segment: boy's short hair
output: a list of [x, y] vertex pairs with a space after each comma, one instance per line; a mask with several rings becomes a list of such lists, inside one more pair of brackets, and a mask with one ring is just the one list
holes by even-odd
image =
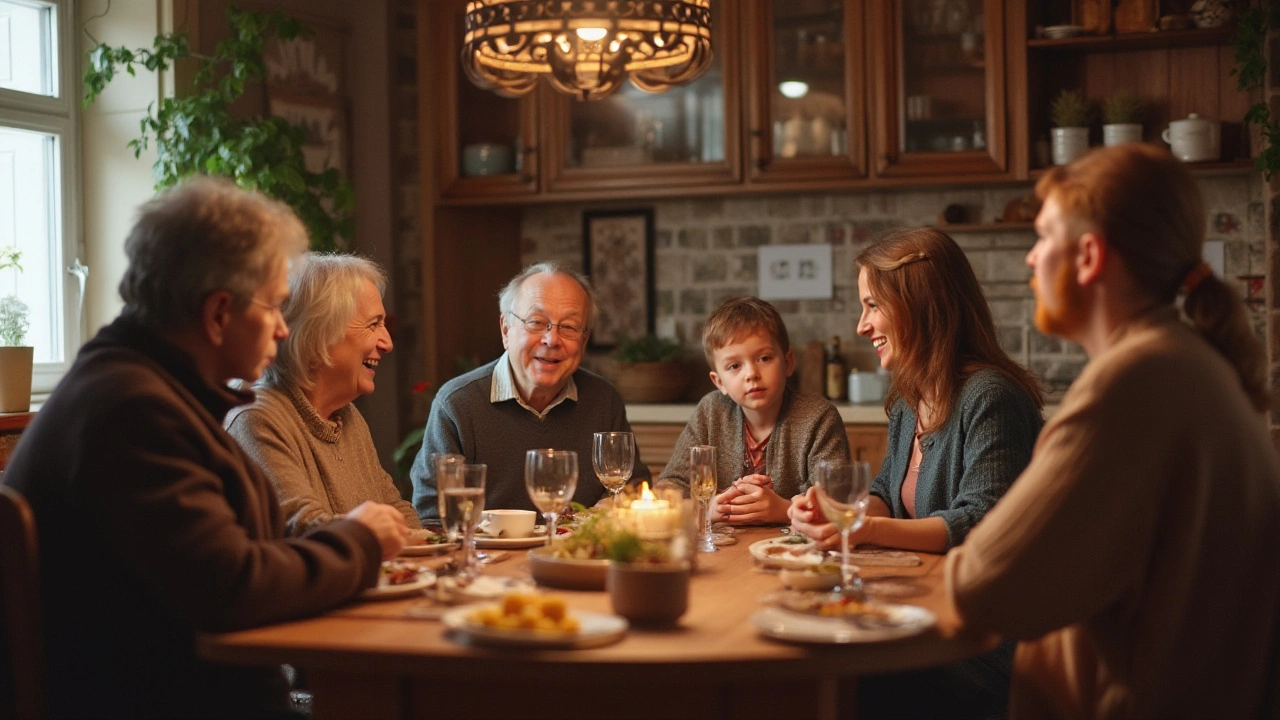
[[740, 297], [726, 300], [712, 313], [704, 327], [703, 336], [704, 353], [709, 366], [715, 370], [714, 352], [739, 339], [758, 332], [767, 332], [778, 345], [784, 355], [790, 350], [788, 331], [780, 315], [773, 305], [756, 297]]

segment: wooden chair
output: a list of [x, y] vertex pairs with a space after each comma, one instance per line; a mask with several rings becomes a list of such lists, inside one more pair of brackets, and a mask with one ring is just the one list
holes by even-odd
[[8, 486], [0, 485], [0, 716], [23, 720], [43, 717], [44, 654], [42, 645], [36, 526], [33, 513], [22, 495]]

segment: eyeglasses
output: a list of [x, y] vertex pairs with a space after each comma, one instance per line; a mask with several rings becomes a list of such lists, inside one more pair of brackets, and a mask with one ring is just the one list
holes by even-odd
[[525, 319], [508, 310], [508, 314], [520, 321], [529, 333], [536, 335], [544, 335], [553, 328], [557, 328], [561, 337], [571, 341], [580, 339], [585, 332], [584, 329], [570, 324], [560, 323], [552, 323], [538, 319]]
[[276, 305], [254, 298], [250, 298], [251, 303], [264, 308], [282, 318], [283, 318], [283, 311], [282, 304]]

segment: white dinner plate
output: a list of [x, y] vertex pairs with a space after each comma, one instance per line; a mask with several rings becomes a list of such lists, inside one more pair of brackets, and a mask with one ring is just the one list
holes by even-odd
[[[532, 536], [513, 538], [495, 537], [477, 533], [476, 538], [476, 547], [482, 549], [517, 549], [535, 547], [547, 544], [546, 537], [547, 530], [545, 525], [537, 525]], [[569, 533], [563, 533], [558, 530], [557, 535], [561, 538], [567, 537]]]
[[502, 629], [472, 623], [467, 617], [483, 606], [473, 605], [453, 609], [442, 616], [442, 623], [454, 633], [450, 636], [478, 644], [508, 646], [567, 648], [578, 649], [600, 647], [620, 640], [627, 633], [628, 623], [624, 618], [617, 616], [576, 610], [571, 614], [581, 622], [577, 633], [555, 633], [526, 630]]
[[800, 569], [821, 564], [827, 556], [813, 542], [796, 543], [793, 534], [754, 542], [748, 548], [752, 557], [766, 567], [792, 569]]
[[458, 548], [458, 543], [436, 543], [432, 544], [409, 545], [404, 547], [399, 554], [402, 556], [422, 556], [433, 555]]
[[815, 616], [775, 607], [763, 609], [752, 616], [751, 621], [758, 631], [766, 637], [790, 642], [807, 643], [842, 644], [879, 642], [898, 639], [915, 635], [933, 626], [936, 622], [935, 614], [926, 609], [909, 605], [879, 604], [880, 608], [888, 615], [887, 621], [877, 621], [874, 625], [862, 626], [848, 618]]
[[432, 586], [436, 581], [436, 575], [429, 571], [424, 571], [419, 574], [418, 579], [411, 582], [393, 585], [380, 585], [367, 589], [361, 593], [360, 598], [367, 600], [390, 600], [415, 595]]

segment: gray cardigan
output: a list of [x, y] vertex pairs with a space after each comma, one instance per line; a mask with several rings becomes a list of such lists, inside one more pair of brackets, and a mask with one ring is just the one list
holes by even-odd
[[[1028, 464], [1043, 420], [1032, 399], [1018, 384], [994, 369], [982, 369], [967, 379], [944, 427], [921, 438], [923, 459], [918, 475], [915, 504], [917, 518], [940, 517], [947, 523], [948, 549], [961, 543], [975, 524], [996, 504]], [[893, 518], [908, 518], [901, 494], [910, 458], [917, 419], [914, 409], [901, 399], [890, 412], [887, 455], [870, 491], [889, 505]]]
[[[787, 499], [806, 490], [812, 483], [818, 461], [826, 459], [849, 462], [850, 454], [847, 436], [842, 419], [834, 406], [823, 398], [796, 392], [787, 387], [782, 406], [766, 449], [765, 464], [776, 494]], [[729, 397], [714, 389], [702, 398], [676, 443], [671, 459], [662, 474], [662, 481], [680, 487], [687, 495], [689, 483], [690, 447], [700, 444], [717, 445], [718, 488], [722, 491], [742, 475], [745, 455], [744, 418], [741, 408]]]

